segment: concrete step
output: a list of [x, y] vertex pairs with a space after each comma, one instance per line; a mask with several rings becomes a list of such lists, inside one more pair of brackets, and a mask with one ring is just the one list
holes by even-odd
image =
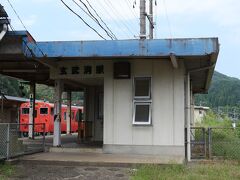
[[[118, 167], [134, 167], [138, 166], [142, 164], [160, 164], [158, 165], [165, 164], [180, 164], [184, 163], [182, 157], [179, 157], [178, 161], [172, 161], [168, 159], [170, 158], [163, 156], [144, 155], [126, 154], [115, 154], [93, 153], [77, 153], [45, 152], [46, 153], [41, 153], [30, 155], [24, 156], [19, 158], [19, 162], [26, 164], [50, 165], [69, 166], [102, 166], [109, 167], [113, 166]], [[172, 157], [172, 159], [176, 160], [176, 157]]]
[[90, 148], [86, 147], [78, 148], [73, 148], [57, 147], [49, 147], [49, 152], [60, 153], [103, 153], [103, 152], [102, 148]]

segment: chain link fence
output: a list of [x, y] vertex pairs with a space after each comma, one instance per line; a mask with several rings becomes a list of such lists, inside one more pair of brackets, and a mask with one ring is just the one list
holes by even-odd
[[34, 153], [41, 152], [45, 151], [45, 124], [35, 124], [33, 128], [37, 131], [34, 131], [34, 138], [32, 138], [24, 137], [29, 134], [27, 133], [29, 128], [33, 127], [33, 124], [12, 124], [1, 123], [0, 126], [0, 159], [9, 159], [17, 156]]
[[213, 159], [225, 159], [240, 160], [240, 128], [231, 128], [211, 127], [207, 128], [199, 127], [191, 127], [191, 155], [192, 159], [206, 158]]
[[210, 131], [209, 138], [210, 144], [209, 146], [210, 158], [214, 158], [216, 157], [224, 159], [235, 159], [240, 160], [240, 128], [209, 128], [209, 133]]

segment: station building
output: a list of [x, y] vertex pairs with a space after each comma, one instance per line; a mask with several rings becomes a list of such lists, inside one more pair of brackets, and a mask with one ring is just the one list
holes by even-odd
[[138, 40], [84, 41], [36, 42], [32, 36], [26, 31], [7, 31], [0, 41], [0, 73], [35, 83], [45, 84], [55, 87], [55, 104], [54, 137], [53, 146], [61, 146], [61, 132], [60, 128], [62, 92], [85, 91], [85, 107], [84, 120], [92, 122], [92, 136], [91, 141], [102, 142], [103, 146], [103, 152], [108, 153], [141, 154], [149, 154], [171, 159], [181, 162], [186, 159], [190, 159], [190, 124], [193, 117], [193, 94], [207, 92], [212, 78], [219, 51], [218, 38], [201, 38]]

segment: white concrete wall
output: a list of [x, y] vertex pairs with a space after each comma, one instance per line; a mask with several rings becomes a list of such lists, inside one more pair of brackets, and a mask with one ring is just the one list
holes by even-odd
[[195, 109], [194, 110], [194, 123], [201, 123], [204, 117], [206, 116], [207, 110], [203, 109], [199, 109], [197, 108]]
[[[87, 61], [73, 61], [63, 62], [58, 67], [65, 66], [69, 69], [73, 66], [78, 66], [82, 69], [85, 63], [94, 66], [97, 64], [104, 64], [104, 75], [98, 75], [94, 74], [90, 75], [84, 75], [81, 70], [79, 75], [60, 75], [57, 71], [51, 70], [51, 78], [55, 79], [57, 78], [73, 80], [83, 84], [91, 82], [91, 86], [98, 82], [95, 78], [100, 78], [104, 79], [104, 135], [103, 140], [105, 152], [129, 152], [157, 154], [178, 155], [183, 159], [184, 155], [184, 122], [185, 118], [184, 109], [184, 66], [180, 60], [178, 69], [174, 69], [170, 61], [161, 59], [155, 60], [148, 59], [146, 60], [128, 60], [131, 64], [131, 79], [119, 80], [113, 78], [113, 63], [118, 60], [107, 60], [103, 61], [99, 60]], [[135, 76], [152, 76], [152, 125], [148, 126], [137, 126], [132, 124], [133, 118], [133, 80]]]
[[[113, 65], [111, 61], [106, 64], [107, 73], [105, 73], [104, 86], [104, 140], [104, 144], [125, 145], [145, 145], [180, 146], [184, 146], [184, 69], [182, 64], [179, 69], [173, 69], [169, 60], [151, 60], [131, 60], [132, 77], [131, 79], [123, 80], [114, 80], [112, 74], [113, 74], [112, 69]], [[133, 80], [134, 76], [152, 76], [152, 126], [140, 126], [132, 125], [133, 109]]]

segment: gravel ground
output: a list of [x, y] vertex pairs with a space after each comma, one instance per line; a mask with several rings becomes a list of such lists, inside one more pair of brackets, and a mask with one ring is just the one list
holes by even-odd
[[74, 180], [78, 179], [85, 180], [128, 180], [130, 176], [130, 174], [132, 170], [130, 168], [116, 167], [97, 167], [77, 166], [70, 167], [72, 166], [66, 166], [44, 165], [33, 165], [25, 164], [27, 165], [20, 164], [22, 165], [16, 165], [15, 169], [15, 173], [10, 179], [15, 180], [19, 179], [30, 180], [64, 180]]

